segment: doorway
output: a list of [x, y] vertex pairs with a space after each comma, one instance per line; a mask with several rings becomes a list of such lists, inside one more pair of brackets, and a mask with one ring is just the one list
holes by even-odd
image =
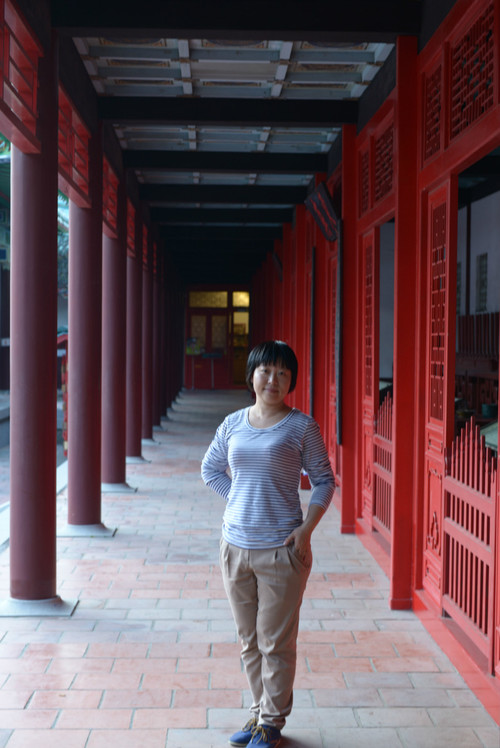
[[188, 290], [188, 297], [186, 331], [185, 367], [184, 384], [191, 389], [226, 389], [245, 386], [245, 373], [249, 339], [250, 295], [247, 290], [219, 289], [198, 289]]

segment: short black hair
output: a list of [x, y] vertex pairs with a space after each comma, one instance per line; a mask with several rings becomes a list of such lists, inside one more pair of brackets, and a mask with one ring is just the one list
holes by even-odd
[[262, 364], [273, 365], [280, 364], [291, 371], [291, 380], [289, 392], [293, 391], [296, 385], [298, 370], [298, 362], [295, 353], [285, 342], [279, 341], [266, 341], [254, 347], [251, 351], [248, 357], [246, 371], [246, 382], [250, 390], [254, 392], [252, 381], [253, 375], [256, 368]]

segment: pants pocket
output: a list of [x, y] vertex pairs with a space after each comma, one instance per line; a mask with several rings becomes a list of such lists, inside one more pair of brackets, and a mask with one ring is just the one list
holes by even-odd
[[290, 546], [287, 546], [288, 554], [292, 565], [296, 568], [298, 567], [302, 571], [306, 570], [308, 574], [311, 569], [313, 560], [312, 551], [310, 547], [309, 549], [306, 558], [304, 559], [297, 554], [296, 550], [294, 545]]

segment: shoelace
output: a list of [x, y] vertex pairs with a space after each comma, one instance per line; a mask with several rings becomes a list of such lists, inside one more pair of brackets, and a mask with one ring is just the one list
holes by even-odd
[[[270, 728], [267, 728], [262, 725], [257, 725], [252, 732], [252, 742], [257, 744], [261, 742], [265, 742], [269, 743], [271, 739], [271, 733]], [[256, 736], [259, 739], [255, 740]]]
[[257, 721], [255, 717], [251, 717], [245, 725], [243, 726], [242, 730], [243, 732], [247, 732], [251, 731], [253, 733], [254, 730], [257, 726]]

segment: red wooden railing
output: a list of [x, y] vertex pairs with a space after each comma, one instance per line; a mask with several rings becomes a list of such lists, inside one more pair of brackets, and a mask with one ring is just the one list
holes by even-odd
[[457, 353], [462, 356], [473, 357], [497, 358], [499, 350], [499, 312], [491, 312], [472, 315], [465, 315], [457, 317]]
[[373, 514], [372, 519], [374, 528], [378, 530], [386, 540], [390, 542], [391, 534], [392, 479], [393, 444], [392, 439], [392, 415], [393, 407], [392, 396], [388, 394], [381, 405], [375, 419], [373, 443], [374, 452], [373, 467]]
[[448, 453], [443, 495], [443, 609], [488, 659], [490, 672], [493, 671], [494, 621], [495, 559], [497, 473], [497, 461], [490, 449], [485, 447], [484, 439], [472, 418], [457, 437]]

